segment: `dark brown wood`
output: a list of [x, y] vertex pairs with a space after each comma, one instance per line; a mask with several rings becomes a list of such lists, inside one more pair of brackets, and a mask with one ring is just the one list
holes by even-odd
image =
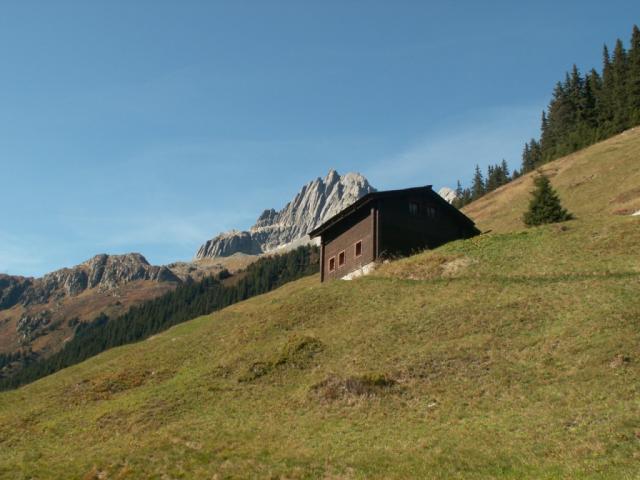
[[[369, 263], [374, 260], [373, 239], [371, 224], [372, 214], [366, 210], [362, 210], [351, 215], [338, 225], [330, 232], [323, 236], [325, 260], [322, 267], [322, 275], [323, 281], [339, 278]], [[360, 256], [355, 257], [355, 243], [362, 241], [362, 252]], [[328, 258], [335, 258], [335, 270], [330, 272]], [[339, 256], [342, 251], [345, 255], [345, 261], [343, 265], [339, 265]]]
[[[320, 264], [322, 267], [325, 263], [325, 254], [324, 241], [321, 241], [320, 248]], [[322, 282], [324, 282], [324, 268], [320, 268], [321, 283]]]

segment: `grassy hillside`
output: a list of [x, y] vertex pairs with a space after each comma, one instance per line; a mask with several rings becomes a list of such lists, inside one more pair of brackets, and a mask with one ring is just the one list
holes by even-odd
[[[566, 207], [580, 218], [594, 217], [599, 218], [610, 215], [628, 215], [640, 209], [640, 127], [627, 131], [615, 137], [561, 159], [546, 164], [541, 168], [551, 179], [554, 186], [558, 191]], [[523, 176], [470, 204], [463, 209], [466, 214], [473, 218], [481, 229], [501, 232], [517, 230], [523, 228], [521, 216], [527, 206], [529, 193], [533, 188], [534, 173]]]
[[[273, 292], [180, 325], [140, 343], [117, 348], [20, 389], [0, 394], [0, 478], [510, 478], [633, 479], [640, 474], [640, 218], [613, 214], [619, 208], [636, 208], [632, 182], [639, 186], [637, 154], [640, 150], [640, 132], [631, 132], [544, 167], [558, 171], [552, 180], [578, 219], [559, 225], [524, 230], [517, 224], [529, 190], [527, 177], [467, 207], [483, 227], [495, 232], [382, 266], [372, 277], [321, 285], [317, 276], [293, 282]], [[609, 200], [630, 196], [632, 200], [614, 203]], [[609, 171], [618, 181], [605, 179]]]

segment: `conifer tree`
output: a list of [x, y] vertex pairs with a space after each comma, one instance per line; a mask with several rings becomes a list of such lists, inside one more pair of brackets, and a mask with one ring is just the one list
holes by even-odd
[[489, 165], [487, 169], [487, 174], [485, 184], [485, 193], [492, 191], [501, 186], [505, 184], [509, 181], [509, 172], [506, 160], [503, 159], [500, 164], [493, 165]]
[[554, 90], [553, 97], [548, 109], [547, 119], [546, 140], [548, 150], [544, 154], [544, 160], [548, 161], [553, 158], [563, 155], [570, 152], [570, 148], [567, 148], [566, 144], [571, 127], [577, 115], [577, 111], [576, 105], [572, 102], [570, 93], [571, 87], [571, 80], [568, 74], [567, 74], [564, 82], [558, 82]]
[[534, 181], [536, 188], [532, 193], [532, 197], [530, 201], [528, 211], [524, 214], [523, 219], [524, 223], [528, 226], [532, 226], [550, 223], [562, 222], [572, 218], [571, 214], [566, 211], [562, 206], [559, 198], [552, 186], [547, 176], [540, 174]]
[[530, 145], [527, 141], [524, 146], [522, 154], [521, 168], [524, 173], [531, 171], [533, 168], [532, 159], [530, 149]]
[[582, 120], [585, 108], [584, 101], [585, 100], [584, 89], [585, 83], [576, 65], [574, 64], [570, 75], [568, 79], [567, 90], [568, 99], [571, 104], [571, 107], [573, 115], [573, 121], [574, 125]]
[[463, 189], [460, 180], [457, 180], [457, 184], [455, 192], [457, 198], [462, 198], [463, 194]]
[[628, 91], [628, 104], [630, 111], [630, 126], [634, 126], [640, 124], [640, 30], [637, 25], [634, 25], [631, 39], [631, 43], [628, 55], [628, 81], [627, 85]]
[[619, 133], [628, 127], [628, 114], [627, 65], [627, 55], [622, 42], [619, 38], [617, 39], [612, 59], [612, 67], [614, 82], [613, 88], [614, 106], [614, 129], [613, 133]]
[[509, 182], [510, 178], [510, 174], [509, 170], [508, 165], [505, 159], [503, 159], [501, 163], [501, 170], [500, 185], [503, 185]]
[[490, 192], [494, 190], [498, 187], [497, 181], [496, 168], [492, 165], [487, 166], [487, 173], [486, 175], [484, 193]]
[[598, 131], [599, 129], [598, 139], [602, 139], [607, 138], [610, 134], [611, 125], [613, 120], [613, 103], [612, 94], [614, 82], [609, 51], [607, 45], [604, 45], [603, 49], [602, 90], [599, 96], [599, 113], [598, 117], [599, 125]]
[[598, 97], [601, 95], [602, 81], [598, 73], [595, 69], [592, 69], [586, 77], [584, 85], [583, 116], [583, 121], [589, 132], [588, 144], [595, 142], [597, 140], [594, 134], [597, 126], [599, 114], [599, 106]]
[[478, 165], [476, 165], [475, 171], [472, 183], [471, 190], [471, 199], [475, 200], [483, 196], [486, 192], [484, 179], [480, 169]]
[[471, 190], [469, 188], [465, 188], [463, 191], [462, 201], [462, 205], [464, 205], [469, 204], [472, 200]]
[[547, 112], [543, 110], [542, 114], [541, 115], [541, 142], [542, 144], [542, 140], [548, 132], [548, 121], [546, 113]]
[[532, 170], [541, 164], [543, 160], [542, 155], [542, 151], [541, 144], [537, 141], [535, 139], [531, 139], [530, 146], [531, 158]]
[[460, 180], [457, 180], [457, 185], [455, 191], [455, 199], [453, 200], [452, 205], [459, 209], [463, 207], [464, 205], [463, 201], [464, 191], [462, 186]]

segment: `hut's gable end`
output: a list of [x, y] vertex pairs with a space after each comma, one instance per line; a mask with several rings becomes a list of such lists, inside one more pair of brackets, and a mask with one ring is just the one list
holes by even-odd
[[375, 260], [374, 247], [374, 228], [373, 224], [374, 214], [372, 208], [364, 208], [354, 213], [337, 225], [322, 234], [323, 256], [323, 280], [340, 278], [370, 263]]

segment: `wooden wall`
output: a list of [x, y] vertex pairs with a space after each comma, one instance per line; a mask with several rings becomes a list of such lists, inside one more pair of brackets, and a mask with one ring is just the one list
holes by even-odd
[[[373, 216], [371, 208], [365, 207], [348, 218], [340, 225], [323, 234], [324, 250], [324, 281], [343, 277], [347, 274], [356, 270], [374, 260]], [[362, 241], [362, 253], [359, 257], [355, 257], [355, 245], [358, 241]], [[345, 254], [345, 263], [342, 267], [338, 265], [338, 256], [343, 250]], [[331, 257], [335, 257], [335, 271], [329, 271], [329, 261]]]

